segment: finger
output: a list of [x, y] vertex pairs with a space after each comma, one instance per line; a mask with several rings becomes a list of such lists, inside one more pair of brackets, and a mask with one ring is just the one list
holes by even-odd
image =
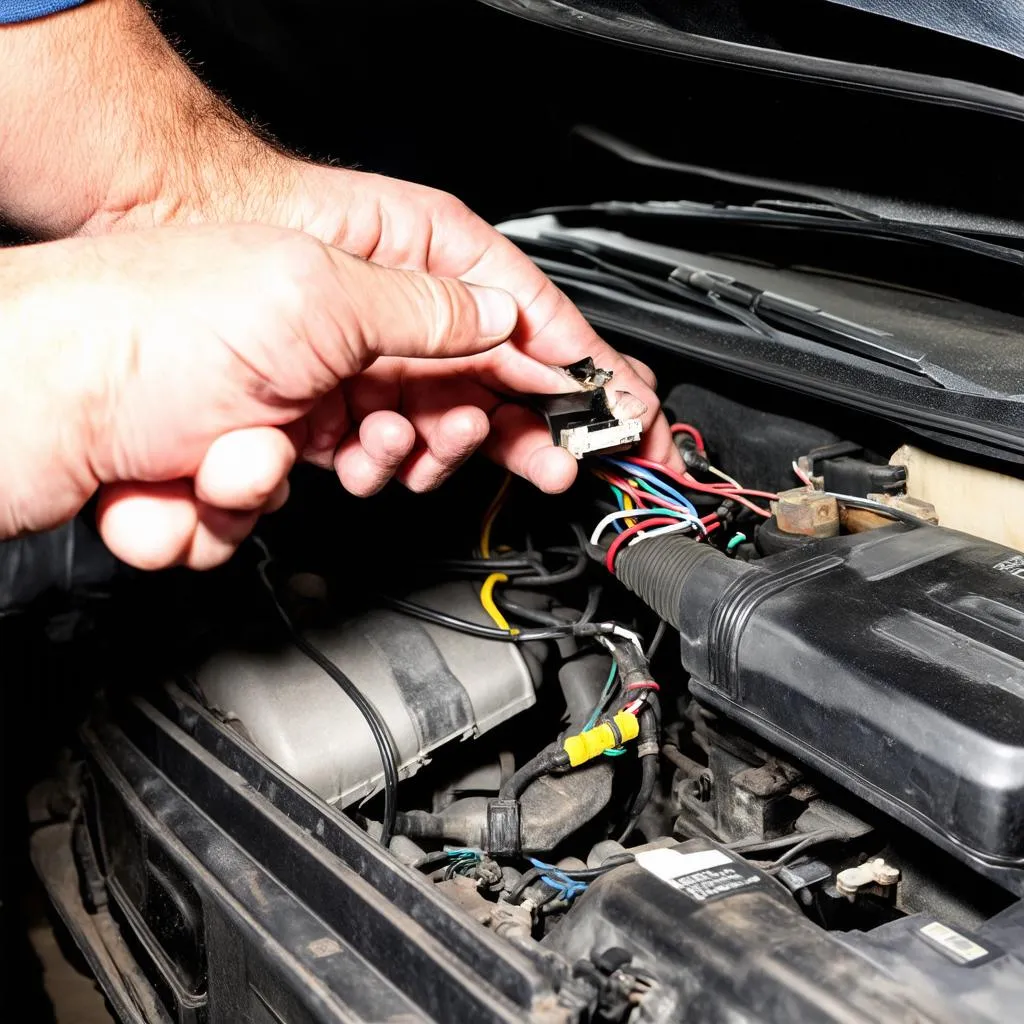
[[190, 543], [181, 563], [194, 570], [208, 570], [224, 563], [232, 556], [237, 548], [251, 532], [260, 516], [260, 510], [250, 511], [236, 511], [214, 507], [197, 501], [197, 522]]
[[673, 440], [670, 427], [665, 417], [661, 414], [644, 434], [637, 454], [678, 471], [684, 470], [684, 464], [680, 453]]
[[[448, 260], [438, 260], [435, 269], [442, 273], [453, 273], [467, 281], [486, 285], [499, 283], [515, 297], [520, 309], [518, 322], [512, 340], [525, 354], [538, 362], [553, 366], [565, 366], [589, 356], [600, 367], [613, 371], [616, 389], [631, 393], [646, 406], [642, 420], [645, 430], [653, 430], [660, 414], [660, 403], [653, 389], [653, 376], [645, 366], [644, 373], [600, 338], [569, 299], [510, 241], [481, 221], [476, 230], [477, 259], [459, 269]], [[442, 237], [438, 239], [438, 250], [445, 244], [456, 247], [458, 239]], [[682, 465], [677, 452], [666, 451], [665, 456], [675, 464]]]
[[425, 446], [406, 460], [398, 474], [398, 479], [413, 492], [423, 492], [436, 488], [481, 445], [490, 430], [486, 413], [476, 406], [463, 406], [447, 410], [429, 426], [424, 436]]
[[270, 496], [262, 509], [263, 514], [270, 514], [277, 511], [285, 505], [290, 495], [290, 482], [286, 477]]
[[636, 358], [628, 355], [623, 355], [623, 358], [640, 379], [652, 390], [656, 390], [658, 385], [657, 378], [653, 371], [647, 364]]
[[363, 420], [358, 431], [343, 439], [334, 457], [334, 466], [341, 483], [351, 493], [364, 498], [377, 492], [389, 481], [403, 461], [414, 448], [416, 433], [411, 423], [396, 412], [380, 411], [372, 413]]
[[350, 423], [348, 407], [345, 394], [340, 387], [335, 387], [320, 398], [305, 418], [305, 435], [302, 442], [301, 456], [303, 460], [327, 469], [332, 466], [336, 449], [340, 439], [346, 432]]
[[222, 509], [238, 511], [253, 511], [261, 509], [287, 476], [295, 462], [296, 452], [292, 442], [284, 432], [273, 427], [254, 427], [234, 431], [221, 435], [210, 445], [195, 475], [194, 490], [196, 498], [203, 503]]
[[320, 316], [330, 317], [334, 330], [311, 331], [311, 340], [328, 348], [317, 353], [335, 371], [339, 379], [350, 376], [379, 356], [450, 357], [483, 352], [509, 337], [515, 326], [518, 312], [514, 298], [500, 288], [469, 285], [463, 282], [414, 272], [386, 269], [330, 248], [337, 272], [337, 290], [329, 307], [320, 311]]
[[518, 405], [504, 404], [497, 408], [491, 418], [491, 431], [486, 447], [488, 456], [518, 475], [529, 480], [540, 489], [548, 493], [560, 493], [569, 488], [577, 476], [577, 462], [566, 450], [553, 444], [550, 432], [530, 410]]
[[155, 570], [182, 563], [188, 553], [199, 519], [198, 508], [190, 481], [179, 480], [166, 483], [121, 483], [104, 485], [100, 491], [96, 515], [98, 528], [105, 543], [114, 555], [128, 564], [140, 569]]

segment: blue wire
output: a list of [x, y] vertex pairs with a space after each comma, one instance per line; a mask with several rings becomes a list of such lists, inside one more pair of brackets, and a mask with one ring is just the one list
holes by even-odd
[[540, 875], [540, 880], [559, 893], [562, 899], [568, 902], [587, 889], [587, 884], [582, 881], [573, 879], [560, 869], [555, 866], [528, 856], [529, 862], [536, 868], [545, 873]]
[[687, 510], [691, 512], [696, 519], [700, 518], [696, 508], [686, 497], [655, 474], [645, 468], [613, 458], [604, 458], [605, 461], [626, 472], [628, 476], [634, 476], [645, 480], [657, 487], [667, 496]]

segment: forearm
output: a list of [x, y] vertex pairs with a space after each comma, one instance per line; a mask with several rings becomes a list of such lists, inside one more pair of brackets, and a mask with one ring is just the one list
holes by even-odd
[[[225, 204], [241, 205], [237, 179], [287, 173], [288, 162], [281, 159], [198, 80], [161, 34], [137, 0], [98, 0], [48, 18], [0, 28], [0, 211], [7, 220], [42, 238], [156, 224], [182, 219], [199, 219], [206, 206], [224, 211]], [[238, 220], [259, 214], [243, 207], [237, 210]]]

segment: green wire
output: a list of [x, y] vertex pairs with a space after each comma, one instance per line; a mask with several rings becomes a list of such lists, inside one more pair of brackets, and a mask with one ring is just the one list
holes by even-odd
[[739, 545], [745, 542], [747, 539], [746, 535], [742, 533], [736, 533], [730, 540], [727, 545], [727, 551], [732, 551]]
[[582, 731], [586, 731], [592, 728], [596, 723], [599, 718], [605, 702], [609, 696], [617, 671], [617, 665], [613, 662], [611, 669], [597, 704], [590, 718], [584, 727]]
[[[586, 731], [594, 727], [609, 695], [617, 672], [617, 665], [613, 662], [612, 666], [596, 707], [582, 731]], [[609, 749], [603, 752], [605, 756], [616, 757], [626, 753], [623, 747]]]
[[657, 497], [662, 501], [671, 501], [668, 495], [664, 494], [642, 479], [636, 478], [636, 482], [640, 488], [648, 492]]

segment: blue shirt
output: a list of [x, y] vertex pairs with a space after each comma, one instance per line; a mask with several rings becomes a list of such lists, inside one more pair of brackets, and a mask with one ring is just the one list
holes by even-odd
[[27, 21], [63, 11], [80, 5], [87, 0], [0, 0], [0, 24], [7, 24]]

